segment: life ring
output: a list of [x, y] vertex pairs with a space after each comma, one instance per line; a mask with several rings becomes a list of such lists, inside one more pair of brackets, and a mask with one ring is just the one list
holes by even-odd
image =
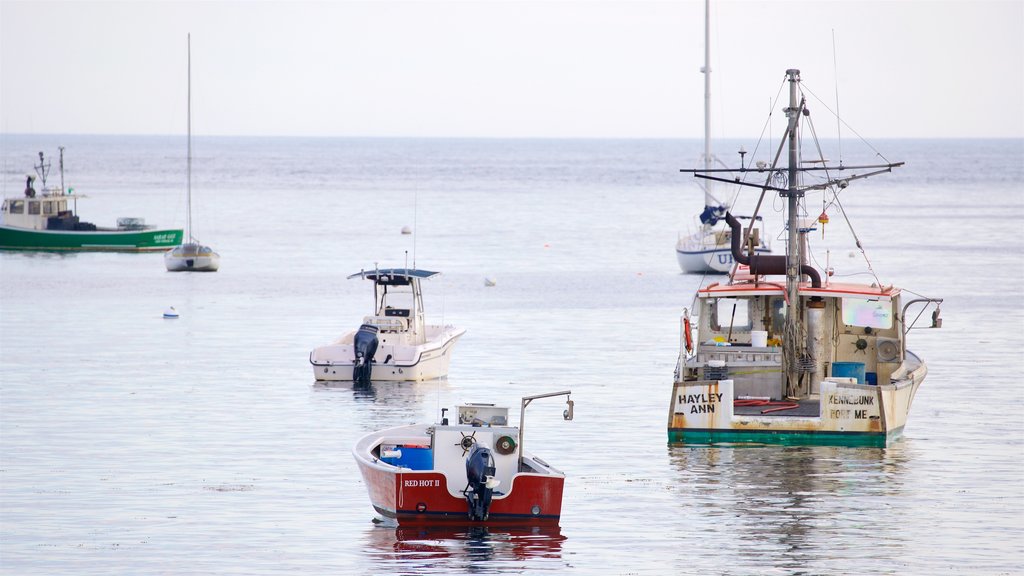
[[692, 354], [693, 350], [692, 331], [690, 321], [687, 316], [684, 320], [684, 336], [685, 348], [687, 352]]

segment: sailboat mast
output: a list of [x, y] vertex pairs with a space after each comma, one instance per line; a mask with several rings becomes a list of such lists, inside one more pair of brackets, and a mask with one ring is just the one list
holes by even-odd
[[788, 120], [787, 136], [788, 140], [788, 189], [785, 194], [787, 198], [788, 222], [786, 273], [786, 287], [789, 304], [787, 308], [784, 344], [786, 352], [787, 395], [796, 396], [799, 379], [799, 368], [798, 364], [800, 336], [799, 325], [802, 312], [799, 296], [800, 269], [802, 262], [800, 251], [798, 216], [799, 199], [804, 195], [798, 186], [798, 128], [800, 109], [797, 99], [797, 90], [800, 71], [796, 69], [790, 69], [786, 71], [789, 83], [789, 106], [784, 110]]
[[186, 236], [190, 242], [193, 240], [191, 232], [191, 175], [192, 153], [191, 126], [191, 61], [190, 32], [187, 37], [188, 43], [188, 49], [187, 70], [188, 74], [187, 91], [187, 207]]
[[[702, 69], [704, 76], [704, 168], [707, 170], [713, 167], [711, 152], [711, 115], [710, 111], [711, 103], [711, 88], [710, 77], [711, 73], [710, 60], [710, 0], [705, 0], [705, 54], [704, 65]], [[705, 185], [709, 186], [710, 182]]]

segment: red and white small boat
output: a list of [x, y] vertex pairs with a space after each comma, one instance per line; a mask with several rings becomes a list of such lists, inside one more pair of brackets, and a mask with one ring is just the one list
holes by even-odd
[[357, 441], [353, 453], [367, 487], [372, 505], [377, 512], [401, 525], [461, 523], [496, 525], [555, 525], [559, 522], [565, 477], [563, 473], [523, 449], [523, 418], [526, 406], [534, 399], [565, 395], [568, 407], [562, 415], [567, 420], [572, 420], [573, 404], [568, 391], [523, 397], [519, 428], [508, 424], [508, 408], [487, 404], [469, 404], [457, 406], [457, 422], [450, 425], [442, 410], [441, 423], [403, 426], [374, 432]]

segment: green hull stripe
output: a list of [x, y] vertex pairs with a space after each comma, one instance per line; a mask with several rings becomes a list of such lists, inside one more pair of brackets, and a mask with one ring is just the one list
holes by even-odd
[[3, 226], [0, 230], [0, 249], [7, 250], [48, 251], [127, 251], [131, 252], [168, 250], [181, 243], [184, 231], [177, 229], [113, 232], [99, 231], [95, 232], [77, 231], [36, 231], [19, 229]]
[[886, 433], [811, 431], [783, 431], [711, 429], [689, 429], [669, 428], [668, 433], [668, 443], [703, 444], [728, 443], [747, 443], [797, 445], [861, 446], [884, 447], [902, 434], [902, 428]]

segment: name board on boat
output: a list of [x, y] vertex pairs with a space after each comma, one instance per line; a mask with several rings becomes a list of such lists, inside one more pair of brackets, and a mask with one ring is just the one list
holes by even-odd
[[859, 393], [848, 391], [835, 391], [825, 395], [822, 405], [828, 418], [838, 420], [865, 420], [879, 416], [879, 408], [876, 395], [869, 392]]
[[[702, 391], [688, 391], [685, 389], [678, 392], [675, 404], [675, 413], [680, 414], [692, 415], [701, 414], [714, 414], [721, 409], [722, 400], [724, 393], [706, 389]], [[698, 390], [694, 388], [689, 390]]]

